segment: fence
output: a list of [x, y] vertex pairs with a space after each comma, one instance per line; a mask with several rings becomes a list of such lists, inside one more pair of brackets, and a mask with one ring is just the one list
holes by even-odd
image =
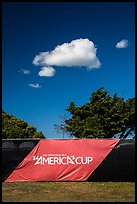
[[[135, 181], [135, 139], [121, 139], [119, 142], [112, 150], [108, 155], [91, 175], [88, 179], [88, 181]], [[29, 153], [38, 143], [41, 139], [2, 139], [2, 181], [4, 181], [18, 165]]]

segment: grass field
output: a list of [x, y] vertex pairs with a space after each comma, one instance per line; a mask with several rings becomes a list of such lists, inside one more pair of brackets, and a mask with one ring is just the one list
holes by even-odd
[[4, 183], [3, 181], [2, 186], [2, 202], [135, 202], [135, 183], [133, 182], [24, 182]]

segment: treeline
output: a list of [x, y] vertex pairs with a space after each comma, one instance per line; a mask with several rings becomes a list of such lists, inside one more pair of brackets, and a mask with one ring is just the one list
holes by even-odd
[[102, 87], [92, 93], [88, 103], [84, 104], [81, 106], [77, 107], [73, 101], [72, 102], [71, 101], [69, 106], [66, 110], [71, 114], [71, 118], [64, 118], [63, 124], [59, 125], [55, 125], [55, 129], [56, 128], [58, 132], [67, 133], [78, 138], [114, 138], [112, 137], [126, 138], [129, 136], [133, 138], [135, 137], [135, 98], [136, 97], [130, 98], [125, 101], [123, 97], [118, 97], [116, 92], [113, 96], [110, 96], [109, 92]]
[[34, 127], [30, 125], [26, 122], [20, 119], [19, 119], [15, 116], [9, 114], [2, 110], [2, 138], [5, 139], [22, 138], [45, 138], [42, 132], [37, 132], [37, 129]]

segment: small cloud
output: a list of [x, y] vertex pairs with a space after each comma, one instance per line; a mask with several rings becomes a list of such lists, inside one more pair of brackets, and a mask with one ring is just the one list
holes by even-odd
[[41, 88], [42, 86], [37, 83], [38, 84], [30, 84], [28, 85], [34, 88]]
[[21, 72], [26, 75], [32, 73], [28, 70], [26, 69], [22, 69], [18, 71]]
[[37, 74], [40, 76], [51, 77], [55, 75], [55, 69], [52, 67], [42, 67], [40, 72]]
[[89, 69], [95, 68], [99, 68], [101, 64], [99, 60], [96, 55], [97, 48], [95, 48], [95, 46], [93, 42], [88, 39], [84, 39], [80, 38], [82, 39], [77, 39], [72, 41], [69, 43], [65, 43], [61, 45], [56, 46], [54, 50], [45, 52], [42, 52], [35, 56], [33, 63], [34, 65], [45, 66], [62, 66], [73, 67], [71, 66], [80, 67], [85, 67]]
[[117, 43], [116, 48], [126, 48], [128, 45], [128, 40], [123, 39], [122, 41], [121, 39], [121, 41]]

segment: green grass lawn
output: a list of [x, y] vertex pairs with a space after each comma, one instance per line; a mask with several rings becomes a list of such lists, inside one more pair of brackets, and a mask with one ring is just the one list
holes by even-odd
[[3, 181], [2, 186], [2, 202], [135, 202], [135, 183], [133, 182], [22, 182], [4, 183]]

